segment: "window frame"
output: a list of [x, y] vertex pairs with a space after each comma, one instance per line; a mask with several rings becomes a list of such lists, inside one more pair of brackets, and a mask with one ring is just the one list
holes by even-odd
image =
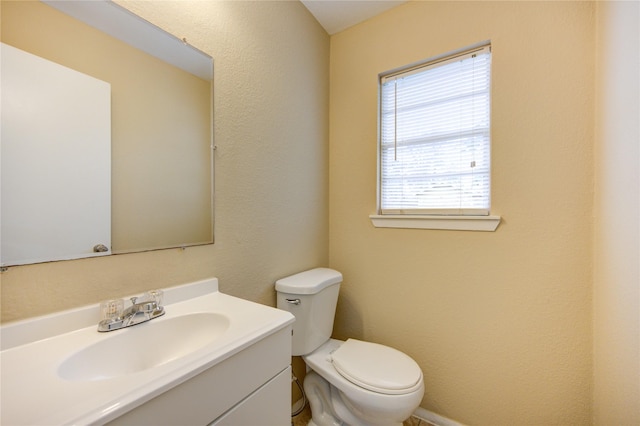
[[[480, 43], [409, 65], [401, 67], [379, 74], [378, 79], [378, 131], [377, 154], [377, 213], [369, 216], [375, 227], [426, 229], [472, 230], [481, 231], [495, 231], [501, 220], [500, 216], [491, 215], [490, 208], [483, 210], [465, 209], [463, 215], [456, 209], [423, 210], [419, 209], [406, 210], [400, 209], [382, 209], [382, 157], [383, 153], [382, 140], [382, 85], [385, 80], [397, 75], [408, 75], [423, 69], [431, 69], [459, 59], [463, 56], [487, 49], [491, 52], [491, 44], [489, 40]], [[491, 164], [489, 164], [489, 201], [491, 196]], [[489, 127], [489, 159], [491, 155], [491, 121]], [[491, 85], [488, 92], [491, 97]]]

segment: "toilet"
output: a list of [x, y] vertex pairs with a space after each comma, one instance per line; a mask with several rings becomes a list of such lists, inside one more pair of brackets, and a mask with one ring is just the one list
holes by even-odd
[[292, 352], [293, 356], [302, 356], [309, 370], [304, 380], [304, 389], [310, 404], [312, 417], [309, 426], [341, 426], [398, 425], [411, 416], [420, 403], [424, 393], [423, 375], [417, 363], [407, 355], [393, 348], [379, 344], [353, 339], [342, 341], [331, 338], [339, 290], [343, 278], [340, 272], [327, 268], [317, 268], [287, 277], [276, 281], [277, 307], [292, 313], [296, 319], [293, 325]]

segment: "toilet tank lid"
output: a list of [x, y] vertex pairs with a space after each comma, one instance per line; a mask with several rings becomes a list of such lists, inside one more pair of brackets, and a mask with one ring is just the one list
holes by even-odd
[[275, 284], [276, 291], [285, 293], [296, 294], [315, 294], [328, 287], [342, 282], [342, 273], [328, 268], [316, 268], [311, 270], [306, 271], [287, 277], [277, 280]]

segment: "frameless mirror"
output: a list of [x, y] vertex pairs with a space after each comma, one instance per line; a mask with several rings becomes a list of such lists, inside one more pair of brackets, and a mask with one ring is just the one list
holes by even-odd
[[[70, 133], [76, 134], [81, 127], [103, 130], [92, 136], [82, 135], [79, 143], [67, 144], [67, 134], [56, 139], [44, 124], [48, 120], [57, 124], [65, 120], [45, 111], [25, 113], [26, 128], [38, 129], [44, 148], [29, 145], [20, 137], [6, 132], [3, 121], [0, 151], [2, 170], [0, 255], [2, 266], [213, 243], [213, 63], [210, 57], [110, 1], [36, 1], [2, 2], [2, 43], [73, 71], [108, 86], [107, 114], [111, 124], [92, 125], [85, 117], [95, 117], [98, 113], [84, 114], [84, 104], [71, 100], [76, 92], [84, 93], [85, 89], [63, 88], [57, 76], [48, 84], [56, 89], [49, 111], [63, 110], [66, 103], [75, 104], [76, 112], [71, 112]], [[89, 157], [83, 149], [109, 133], [110, 148], [97, 149], [107, 158], [96, 166], [89, 166]], [[87, 219], [104, 214], [108, 231], [80, 242], [80, 248], [68, 249], [61, 244], [89, 234], [101, 226]], [[94, 171], [106, 169], [106, 184], [86, 186], [85, 181], [105, 181], [104, 174], [94, 176]], [[12, 158], [12, 143], [21, 146], [21, 157]], [[53, 178], [65, 174], [67, 180], [52, 184]], [[46, 253], [28, 251], [34, 248], [47, 248]], [[90, 201], [90, 193], [99, 194], [98, 201]], [[3, 75], [3, 114], [6, 107]], [[33, 200], [26, 201], [34, 187]], [[76, 186], [84, 188], [84, 193], [76, 192]], [[18, 174], [8, 174], [14, 168]]]

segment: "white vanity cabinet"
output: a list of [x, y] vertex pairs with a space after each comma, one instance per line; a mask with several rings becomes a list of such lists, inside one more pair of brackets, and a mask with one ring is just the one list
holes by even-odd
[[106, 333], [99, 333], [96, 326], [101, 311], [98, 304], [0, 326], [0, 368], [1, 374], [0, 425], [152, 425], [279, 426], [291, 424], [291, 333], [294, 316], [287, 312], [220, 293], [217, 278], [205, 280], [164, 289], [165, 315], [138, 325]]
[[291, 342], [291, 327], [289, 326], [255, 343], [181, 384], [154, 398], [109, 423], [109, 425], [204, 425], [227, 426], [277, 426], [290, 424], [291, 400]]

